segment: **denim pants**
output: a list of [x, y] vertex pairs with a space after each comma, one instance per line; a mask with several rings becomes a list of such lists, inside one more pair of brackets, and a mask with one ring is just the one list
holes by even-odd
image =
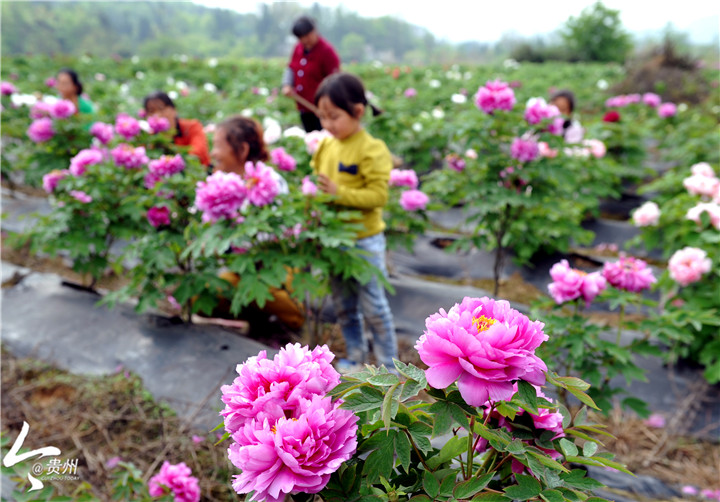
[[[367, 344], [363, 336], [363, 321], [368, 327], [373, 337], [373, 348], [378, 365], [384, 364], [389, 370], [394, 371], [393, 358], [398, 358], [397, 343], [392, 314], [385, 293], [384, 288], [376, 276], [365, 286], [354, 280], [343, 280], [338, 277], [333, 277], [330, 282], [336, 314], [346, 343], [347, 359], [357, 363], [365, 363], [368, 350]], [[364, 258], [379, 269], [387, 278], [387, 271], [385, 261], [385, 237], [383, 232], [357, 241], [356, 247], [368, 253]]]

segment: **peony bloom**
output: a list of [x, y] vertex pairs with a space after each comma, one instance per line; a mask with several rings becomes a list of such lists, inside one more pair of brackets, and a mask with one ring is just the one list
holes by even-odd
[[47, 87], [54, 88], [56, 84], [56, 80], [54, 77], [50, 77], [45, 80], [45, 84]]
[[643, 103], [653, 108], [657, 108], [661, 103], [661, 97], [654, 93], [648, 92], [643, 95], [642, 98]]
[[657, 225], [661, 213], [657, 204], [653, 202], [648, 201], [635, 210], [632, 217], [635, 226], [640, 227]]
[[475, 96], [475, 102], [478, 108], [487, 113], [492, 113], [496, 110], [512, 110], [516, 100], [513, 90], [509, 87], [507, 83], [497, 80], [495, 81], [488, 81], [485, 86], [479, 88]]
[[281, 171], [295, 171], [297, 166], [296, 160], [281, 147], [279, 147], [272, 150], [270, 154], [271, 160]]
[[57, 186], [60, 180], [70, 174], [70, 170], [53, 170], [43, 176], [42, 184], [44, 189], [48, 194], [53, 192]]
[[191, 469], [183, 462], [174, 465], [165, 460], [159, 472], [148, 481], [149, 496], [156, 497], [166, 494], [173, 494], [175, 502], [198, 502], [200, 499], [200, 490], [197, 478], [193, 477]]
[[324, 138], [333, 136], [326, 130], [324, 129], [320, 131], [312, 131], [307, 133], [304, 138], [306, 146], [307, 151], [311, 156], [316, 151], [320, 143]]
[[260, 207], [268, 204], [272, 202], [279, 192], [280, 188], [274, 177], [274, 172], [272, 168], [259, 161], [256, 163], [246, 162], [244, 179], [247, 189], [247, 198], [251, 204]]
[[225, 408], [219, 413], [224, 417], [225, 429], [232, 435], [254, 419], [260, 422], [267, 420], [273, 423], [278, 419], [286, 416], [299, 406], [302, 398], [309, 399], [315, 396], [322, 397], [340, 382], [340, 375], [331, 365], [334, 355], [326, 345], [316, 347], [312, 351], [297, 344], [287, 344], [275, 356], [272, 360], [268, 359], [265, 350], [236, 367], [238, 375], [231, 385], [221, 386], [222, 398]]
[[315, 396], [309, 399], [303, 399], [295, 412], [288, 418], [284, 416], [272, 424], [266, 419], [262, 420], [254, 419], [232, 435], [236, 443], [229, 447], [228, 454], [230, 461], [243, 472], [235, 476], [232, 485], [236, 492], [242, 494], [254, 492], [251, 501], [281, 502], [291, 493], [317, 493], [326, 486], [332, 473], [353, 456], [357, 447], [357, 418], [352, 411], [339, 408], [340, 403], [333, 403], [330, 397]]
[[607, 282], [603, 275], [599, 272], [594, 272], [584, 276], [583, 283], [581, 289], [581, 294], [586, 303], [586, 307], [601, 291], [606, 290]]
[[511, 146], [511, 157], [520, 161], [521, 162], [529, 162], [535, 159], [539, 154], [539, 148], [537, 142], [530, 139], [526, 140], [521, 138], [515, 138]]
[[613, 287], [631, 292], [639, 292], [650, 287], [657, 280], [654, 276], [651, 270], [644, 261], [633, 257], [627, 257], [622, 253], [618, 261], [613, 263], [605, 262], [603, 270], [603, 276]]
[[691, 171], [692, 175], [699, 176], [711, 177], [711, 178], [715, 177], [715, 173], [712, 167], [708, 163], [704, 162], [700, 162], [691, 166]]
[[3, 81], [4, 82], [0, 82], [0, 94], [5, 95], [10, 95], [18, 92], [17, 88], [12, 83]]
[[611, 110], [604, 115], [603, 120], [605, 122], [611, 123], [620, 121], [620, 114], [616, 111], [615, 110]]
[[75, 114], [76, 108], [73, 102], [68, 100], [59, 100], [50, 107], [49, 111], [51, 116], [56, 119], [64, 119], [69, 117]]
[[52, 104], [41, 101], [39, 101], [33, 105], [31, 109], [29, 114], [30, 118], [35, 119], [39, 119], [45, 117], [49, 117], [51, 113]]
[[412, 189], [416, 189], [419, 184], [418, 178], [416, 172], [412, 169], [408, 169], [404, 170], [400, 169], [392, 169], [390, 173], [389, 186], [404, 186]]
[[672, 279], [684, 287], [701, 279], [702, 275], [710, 271], [712, 266], [711, 260], [707, 257], [707, 253], [702, 249], [691, 247], [686, 247], [675, 252], [670, 259], [668, 263], [669, 274]]
[[550, 158], [555, 158], [558, 154], [558, 150], [550, 148], [548, 142], [538, 142], [538, 152], [541, 157]]
[[720, 204], [713, 202], [708, 203], [700, 203], [687, 211], [686, 218], [699, 224], [702, 223], [700, 215], [705, 212], [709, 215], [712, 226], [720, 230]]
[[103, 144], [106, 145], [113, 139], [114, 134], [114, 130], [113, 125], [101, 122], [95, 122], [91, 127], [89, 131], [95, 137]]
[[558, 305], [575, 299], [581, 297], [585, 300], [586, 306], [603, 290], [606, 288], [606, 280], [599, 272], [587, 273], [570, 267], [568, 261], [564, 259], [552, 266], [550, 274], [554, 282], [548, 285], [548, 290], [551, 295]]
[[448, 167], [456, 171], [461, 172], [466, 168], [466, 162], [459, 155], [455, 154], [449, 154], [445, 157]]
[[545, 120], [560, 116], [559, 110], [555, 105], [547, 104], [543, 98], [535, 97], [528, 101], [524, 115], [525, 120], [531, 125], [535, 125]]
[[402, 208], [407, 211], [411, 211], [424, 210], [429, 202], [429, 197], [420, 190], [412, 189], [404, 191], [401, 195], [399, 203]]
[[713, 196], [717, 190], [718, 185], [720, 185], [720, 179], [713, 176], [707, 176], [700, 174], [693, 174], [692, 176], [688, 177], [683, 180], [683, 185], [688, 191], [691, 194], [709, 197]]
[[677, 106], [673, 103], [668, 102], [660, 104], [658, 108], [658, 115], [662, 118], [668, 118], [676, 115], [677, 111]]
[[156, 116], [152, 116], [147, 119], [149, 129], [151, 134], [157, 134], [166, 131], [170, 129], [170, 123], [167, 118]]
[[202, 222], [215, 222], [220, 219], [234, 219], [238, 216], [238, 212], [247, 198], [247, 188], [242, 178], [237, 174], [218, 171], [207, 177], [206, 181], [198, 181], [196, 188], [195, 208], [203, 212]]
[[476, 150], [472, 149], [467, 149], [465, 153], [465, 156], [468, 158], [475, 160], [478, 158], [478, 154]]
[[699, 494], [699, 490], [695, 487], [690, 485], [686, 485], [682, 487], [681, 492], [684, 494], [692, 495], [694, 496]]
[[547, 131], [551, 134], [557, 136], [561, 136], [566, 132], [564, 127], [565, 123], [565, 118], [561, 117], [556, 117], [548, 124]]
[[654, 428], [664, 428], [666, 424], [665, 416], [658, 414], [652, 414], [643, 422], [646, 426]]
[[163, 225], [169, 225], [171, 221], [170, 220], [170, 212], [168, 208], [164, 206], [158, 207], [155, 206], [150, 208], [147, 212], [147, 218], [149, 222], [153, 227], [157, 228]]
[[605, 103], [606, 107], [615, 107], [619, 108], [627, 106], [630, 103], [626, 95], [619, 95], [607, 99]]
[[305, 176], [302, 181], [302, 185], [301, 190], [304, 195], [313, 196], [317, 194], [318, 189], [309, 176]]
[[82, 203], [86, 204], [92, 202], [92, 197], [86, 193], [82, 191], [75, 190], [71, 190], [69, 193], [73, 198]]
[[141, 128], [139, 122], [134, 118], [126, 114], [119, 114], [116, 118], [115, 129], [118, 134], [122, 136], [127, 140], [131, 139], [140, 133]]
[[114, 469], [119, 463], [123, 461], [123, 459], [122, 458], [118, 456], [114, 456], [109, 459], [105, 462], [105, 468], [108, 469]]
[[429, 366], [426, 375], [428, 383], [435, 388], [444, 389], [457, 380], [460, 393], [465, 401], [472, 406], [481, 406], [488, 401], [509, 400], [513, 394], [513, 382], [521, 378], [535, 385], [542, 385], [545, 381], [546, 364], [533, 353], [538, 346], [549, 337], [542, 332], [543, 323], [529, 320], [526, 316], [511, 308], [507, 301], [496, 301], [489, 298], [466, 298], [447, 312], [443, 309], [426, 319], [426, 330], [415, 346], [423, 362]]
[[607, 152], [607, 149], [605, 145], [602, 141], [595, 139], [587, 139], [582, 142], [583, 145], [588, 148], [591, 154], [596, 158], [600, 158], [604, 157]]
[[417, 93], [416, 89], [412, 88], [413, 87], [406, 89], [404, 92], [404, 96], [407, 98], [412, 98], [416, 96], [418, 94]]
[[111, 151], [111, 155], [116, 165], [124, 167], [128, 169], [137, 169], [148, 163], [149, 159], [146, 155], [146, 151], [144, 147], [138, 147], [136, 148], [128, 144], [120, 144]]
[[95, 149], [83, 149], [71, 159], [69, 170], [73, 176], [82, 176], [86, 171], [88, 166], [98, 164], [104, 160], [104, 155], [102, 151]]
[[44, 142], [52, 138], [55, 134], [53, 127], [53, 121], [49, 118], [41, 118], [34, 121], [29, 127], [27, 131], [28, 138], [37, 143]]
[[176, 154], [175, 156], [164, 155], [160, 159], [152, 160], [148, 163], [148, 168], [151, 173], [158, 177], [166, 177], [183, 171], [185, 167], [185, 162], [180, 154]]

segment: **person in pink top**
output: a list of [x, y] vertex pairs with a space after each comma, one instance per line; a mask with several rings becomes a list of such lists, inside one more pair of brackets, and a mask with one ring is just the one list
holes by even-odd
[[[304, 16], [296, 20], [293, 26], [292, 32], [298, 41], [294, 49], [288, 66], [285, 70], [282, 81], [282, 93], [287, 96], [298, 96], [311, 104], [314, 103], [315, 94], [320, 84], [324, 78], [340, 70], [340, 60], [338, 54], [330, 43], [319, 35], [313, 20]], [[297, 106], [300, 113], [300, 117], [306, 132], [323, 129], [319, 119], [311, 109], [298, 102]]]

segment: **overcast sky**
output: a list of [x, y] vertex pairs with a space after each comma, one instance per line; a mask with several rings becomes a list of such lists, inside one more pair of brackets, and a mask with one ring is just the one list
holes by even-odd
[[[402, 1], [358, 1], [316, 0], [319, 4], [332, 7], [340, 5], [365, 17], [392, 15], [427, 29], [437, 37], [451, 42], [474, 41], [495, 42], [505, 33], [513, 30], [523, 36], [547, 33], [556, 30], [571, 16], [577, 16], [586, 7], [593, 4], [595, 0], [508, 0], [490, 2], [486, 0]], [[662, 30], [670, 21], [679, 30], [689, 33], [694, 41], [710, 43], [720, 30], [720, 3], [716, 0], [659, 0], [652, 2], [645, 0], [603, 0], [604, 6], [620, 11], [623, 27], [632, 32], [642, 32], [650, 30]], [[228, 0], [195, 0], [193, 2], [213, 7], [221, 7], [243, 12], [257, 12], [257, 5], [263, 2]], [[295, 2], [307, 6], [312, 5], [313, 1], [304, 1]]]

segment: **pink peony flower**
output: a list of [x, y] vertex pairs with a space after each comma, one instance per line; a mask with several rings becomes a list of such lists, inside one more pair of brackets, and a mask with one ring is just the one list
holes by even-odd
[[688, 485], [686, 485], [682, 487], [681, 491], [683, 494], [692, 495], [698, 495], [699, 491], [696, 487]]
[[88, 166], [98, 164], [104, 160], [104, 155], [102, 151], [95, 149], [83, 149], [71, 159], [69, 170], [73, 176], [82, 176], [86, 171]]
[[389, 186], [404, 186], [412, 189], [416, 189], [419, 184], [418, 178], [416, 172], [412, 169], [408, 169], [404, 170], [400, 169], [392, 169], [390, 173]]
[[399, 203], [402, 208], [407, 211], [411, 211], [424, 210], [429, 202], [429, 197], [420, 190], [412, 189], [404, 191], [401, 195]]
[[125, 167], [127, 169], [137, 169], [148, 163], [149, 161], [144, 147], [138, 147], [136, 148], [128, 144], [121, 144], [111, 150], [111, 154], [116, 165]]
[[151, 172], [148, 172], [144, 177], [144, 181], [143, 182], [144, 186], [148, 189], [153, 189], [162, 179], [163, 177]]
[[509, 400], [513, 394], [513, 382], [521, 378], [535, 385], [542, 385], [545, 380], [546, 364], [533, 353], [537, 347], [548, 338], [542, 331], [543, 323], [531, 321], [519, 312], [511, 308], [507, 301], [496, 301], [489, 298], [466, 298], [447, 312], [443, 309], [426, 319], [426, 330], [415, 345], [422, 360], [429, 368], [426, 372], [427, 381], [433, 388], [444, 389], [457, 380], [460, 393], [465, 401], [472, 406], [481, 406], [489, 400]]
[[701, 219], [700, 215], [705, 212], [709, 215], [711, 224], [715, 228], [720, 230], [720, 204], [713, 202], [708, 203], [700, 203], [687, 211], [686, 218], [699, 224], [701, 224]]
[[[538, 429], [543, 429], [551, 431], [557, 434], [555, 437], [561, 437], [565, 435], [562, 423], [563, 421], [563, 415], [558, 411], [553, 411], [547, 408], [538, 408], [539, 413], [538, 415], [530, 414], [533, 420], [534, 426]], [[545, 399], [551, 403], [553, 403], [553, 399], [546, 396], [538, 386], [534, 386], [537, 392], [537, 396]], [[519, 412], [522, 414], [523, 410]]]
[[476, 150], [472, 149], [467, 149], [465, 153], [465, 156], [468, 158], [475, 160], [478, 158], [478, 154]]
[[648, 201], [635, 210], [632, 216], [634, 224], [638, 227], [653, 226], [657, 225], [661, 213], [657, 204], [653, 202]]
[[558, 154], [558, 150], [550, 148], [548, 142], [538, 142], [538, 152], [540, 156], [547, 158], [555, 158]]
[[105, 468], [109, 470], [115, 468], [121, 461], [122, 463], [122, 458], [118, 456], [114, 456], [107, 460], [105, 464]]
[[177, 311], [181, 311], [182, 307], [173, 295], [168, 295], [167, 298], [166, 298], [172, 308], [173, 309]]
[[170, 122], [166, 118], [158, 116], [153, 115], [147, 119], [148, 124], [151, 134], [157, 134], [166, 131], [170, 129]]
[[627, 106], [629, 103], [625, 95], [619, 95], [607, 99], [605, 103], [605, 107], [616, 107], [618, 108]]
[[448, 154], [445, 158], [447, 163], [448, 167], [456, 171], [461, 172], [466, 168], [466, 162], [459, 155], [455, 154]]
[[127, 140], [129, 140], [133, 138], [140, 133], [141, 128], [139, 122], [134, 118], [126, 114], [119, 114], [116, 118], [115, 129], [118, 134], [122, 136]]
[[68, 100], [59, 100], [52, 105], [49, 110], [51, 116], [56, 119], [64, 119], [69, 117], [75, 114], [76, 108], [73, 102]]
[[247, 198], [247, 188], [242, 178], [238, 174], [219, 171], [207, 177], [206, 181], [198, 181], [196, 188], [195, 208], [203, 212], [202, 222], [215, 222], [221, 219], [233, 219], [238, 216], [238, 212]]
[[159, 177], [167, 177], [183, 171], [185, 167], [185, 163], [181, 155], [177, 154], [175, 156], [163, 155], [160, 159], [152, 160], [148, 163], [148, 168], [151, 173]]
[[89, 131], [95, 137], [103, 144], [106, 145], [113, 139], [114, 135], [114, 130], [113, 125], [101, 122], [95, 122], [91, 127]]
[[658, 414], [651, 414], [643, 423], [647, 426], [653, 428], [664, 428], [666, 424], [665, 416]]
[[225, 408], [220, 413], [224, 418], [225, 428], [232, 435], [253, 419], [261, 422], [266, 419], [273, 423], [280, 418], [286, 416], [299, 406], [301, 399], [309, 399], [315, 396], [323, 397], [327, 392], [340, 382], [340, 375], [331, 365], [334, 355], [325, 344], [310, 351], [306, 346], [287, 344], [275, 356], [272, 360], [268, 359], [265, 350], [236, 367], [238, 375], [231, 385], [221, 386], [222, 398]]
[[200, 499], [200, 490], [197, 478], [193, 477], [191, 469], [183, 462], [174, 465], [165, 460], [159, 472], [149, 480], [148, 487], [150, 496], [155, 497], [161, 496], [168, 493], [174, 495], [174, 502], [198, 502]]
[[281, 147], [279, 147], [272, 150], [270, 154], [271, 160], [281, 171], [295, 171], [296, 167], [296, 160]]
[[707, 253], [702, 249], [691, 247], [686, 247], [675, 252], [671, 257], [668, 263], [668, 268], [670, 277], [684, 287], [701, 279], [702, 275], [710, 271], [712, 266], [711, 260], [707, 257]]
[[594, 272], [590, 274], [570, 267], [568, 261], [564, 259], [553, 265], [550, 271], [550, 275], [554, 282], [548, 285], [548, 290], [551, 295], [558, 305], [573, 300], [582, 296], [587, 305], [603, 290], [606, 288], [606, 280], [600, 273]]
[[324, 138], [333, 136], [326, 130], [324, 129], [320, 131], [312, 131], [307, 133], [304, 138], [306, 146], [307, 151], [311, 156], [316, 151], [320, 143]]
[[619, 122], [621, 118], [620, 114], [616, 111], [615, 110], [611, 110], [604, 115], [603, 120], [605, 122], [611, 123], [615, 122]]
[[43, 176], [43, 188], [48, 194], [53, 192], [57, 186], [60, 180], [70, 174], [70, 170], [53, 170]]
[[530, 139], [526, 140], [521, 138], [515, 138], [511, 146], [511, 157], [523, 162], [529, 162], [535, 159], [539, 154], [539, 148], [537, 142]]
[[705, 162], [701, 162], [691, 166], [691, 171], [692, 175], [699, 176], [703, 176], [712, 178], [715, 177], [715, 173], [713, 169], [709, 164]]
[[302, 187], [301, 189], [303, 194], [309, 196], [316, 196], [318, 189], [309, 176], [305, 176], [302, 181]]
[[73, 190], [72, 189], [69, 193], [73, 198], [82, 203], [86, 204], [92, 202], [93, 198], [83, 191]]
[[701, 496], [707, 499], [716, 501], [720, 501], [720, 489], [713, 490], [711, 489], [705, 489], [700, 492]]
[[658, 108], [658, 115], [662, 118], [668, 118], [676, 115], [677, 111], [677, 106], [673, 103], [668, 102], [660, 104]]
[[601, 141], [596, 139], [587, 139], [582, 142], [583, 145], [588, 148], [592, 156], [596, 158], [600, 158], [604, 157], [607, 151], [605, 144]]
[[53, 121], [49, 118], [40, 118], [31, 123], [27, 131], [28, 138], [37, 143], [44, 142], [52, 138], [55, 134], [53, 127]]
[[168, 208], [164, 206], [159, 207], [155, 206], [150, 208], [147, 212], [147, 218], [149, 222], [153, 227], [157, 228], [164, 225], [168, 225], [171, 223], [170, 218], [170, 212]]
[[622, 253], [617, 262], [605, 262], [603, 270], [603, 276], [613, 287], [632, 292], [639, 292], [650, 287], [657, 280], [654, 276], [651, 270], [644, 261], [633, 257], [627, 257]]
[[487, 113], [492, 113], [496, 110], [512, 110], [516, 100], [513, 90], [509, 87], [507, 83], [497, 80], [493, 81], [488, 81], [485, 86], [479, 88], [475, 96], [475, 101], [478, 108]]
[[303, 399], [291, 418], [281, 417], [272, 425], [267, 419], [261, 420], [255, 419], [232, 435], [236, 443], [229, 447], [228, 454], [230, 461], [243, 472], [235, 476], [232, 485], [236, 492], [241, 494], [253, 492], [252, 501], [282, 502], [291, 493], [317, 493], [325, 487], [332, 473], [353, 456], [357, 447], [357, 418], [352, 411], [339, 408], [340, 403], [318, 395], [308, 399]]
[[529, 124], [534, 125], [538, 124], [544, 120], [560, 116], [560, 111], [555, 105], [547, 104], [543, 98], [536, 97], [530, 99], [527, 104], [524, 116], [525, 119]]
[[195, 435], [194, 434], [191, 438], [194, 444], [199, 444], [205, 441], [205, 438], [201, 436]]
[[709, 197], [712, 197], [715, 193], [720, 182], [720, 179], [713, 176], [712, 177], [699, 174], [693, 174], [692, 176], [688, 177], [683, 180], [683, 185], [688, 191], [691, 194]]
[[54, 77], [50, 77], [45, 80], [45, 84], [47, 87], [54, 88], [56, 84], [56, 80]]
[[643, 103], [653, 108], [658, 107], [661, 103], [661, 97], [654, 93], [648, 92], [643, 95], [642, 99]]
[[642, 100], [642, 96], [638, 93], [634, 93], [626, 96], [627, 103], [630, 104], [636, 104], [641, 102]]
[[[547, 131], [552, 134], [556, 136], [562, 136], [565, 132], [564, 125], [566, 120], [562, 117], [556, 117], [548, 124]], [[567, 137], [566, 140], [567, 142]]]
[[43, 101], [39, 101], [33, 105], [29, 114], [30, 118], [35, 119], [39, 119], [45, 117], [49, 117], [51, 113], [52, 105]]
[[247, 198], [251, 204], [260, 207], [268, 204], [272, 202], [279, 192], [279, 187], [277, 182], [273, 176], [274, 172], [272, 168], [259, 161], [257, 163], [247, 162], [245, 165], [245, 173], [244, 178], [247, 189]]
[[147, 113], [144, 108], [138, 109], [137, 116], [142, 119], [146, 118], [147, 114]]
[[406, 89], [404, 92], [404, 96], [407, 98], [412, 98], [416, 96], [418, 94], [417, 93], [416, 89], [412, 88], [413, 87]]
[[0, 94], [5, 95], [10, 95], [18, 92], [17, 88], [12, 83], [3, 81], [4, 82], [0, 82]]

